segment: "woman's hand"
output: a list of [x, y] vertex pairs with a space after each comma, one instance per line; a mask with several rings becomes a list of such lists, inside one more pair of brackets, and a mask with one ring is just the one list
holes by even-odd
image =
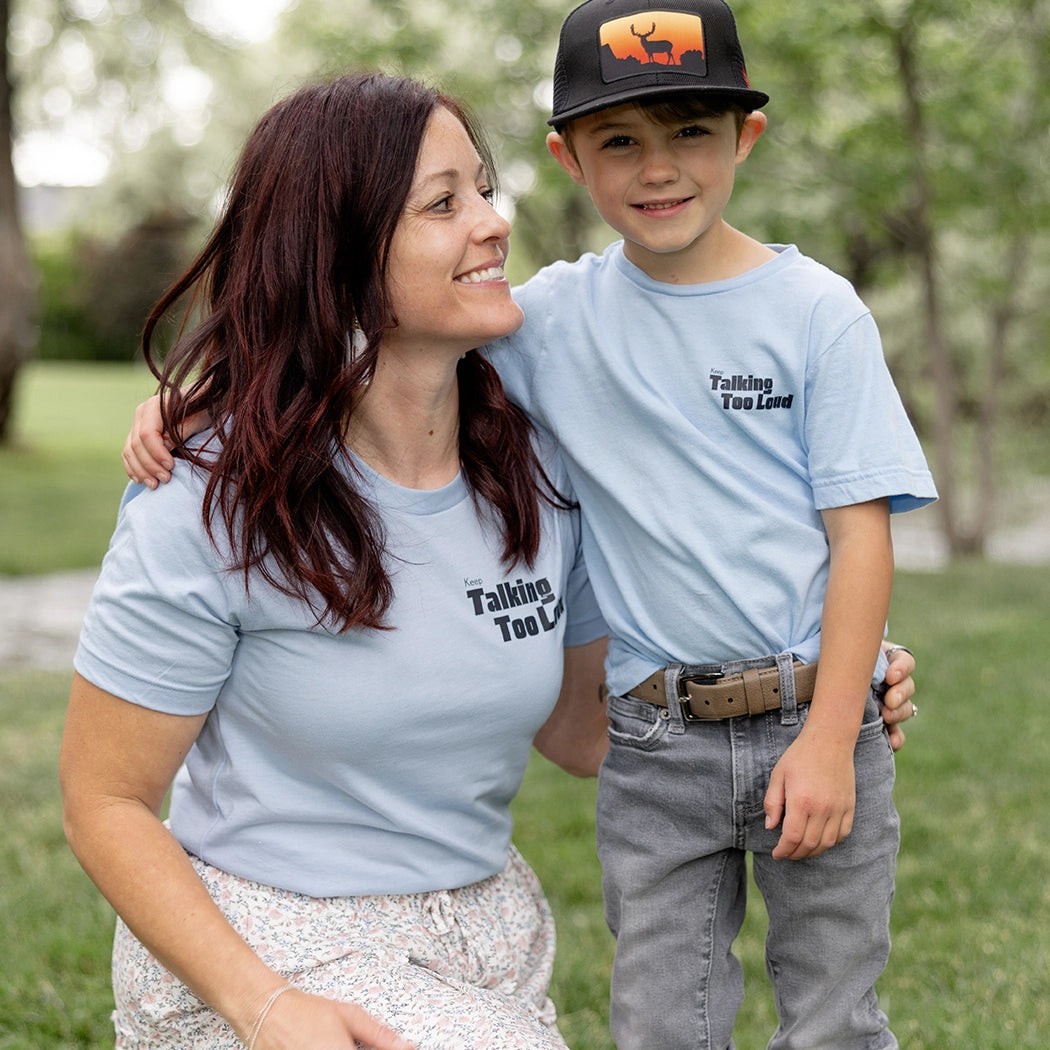
[[888, 641], [883, 641], [882, 646], [890, 661], [885, 677], [888, 688], [883, 698], [882, 715], [889, 729], [889, 738], [892, 749], [897, 752], [904, 744], [906, 739], [901, 723], [917, 714], [917, 707], [912, 701], [915, 691], [915, 683], [911, 676], [917, 664], [912, 653], [907, 649]]
[[248, 1050], [356, 1050], [358, 1046], [374, 1050], [413, 1050], [412, 1044], [354, 1004], [333, 1001], [292, 988], [271, 1002], [265, 1001], [259, 1008], [262, 1024], [257, 1020], [245, 1037]]

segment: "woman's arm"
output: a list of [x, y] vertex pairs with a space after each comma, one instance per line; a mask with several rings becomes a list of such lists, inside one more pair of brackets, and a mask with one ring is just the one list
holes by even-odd
[[[60, 758], [64, 824], [68, 840], [81, 865], [138, 939], [176, 976], [231, 1024], [238, 1037], [247, 1042], [269, 997], [288, 982], [268, 967], [235, 931], [212, 900], [182, 848], [159, 819], [162, 802], [177, 770], [200, 731], [206, 716], [175, 716], [152, 711], [109, 694], [76, 674], [72, 687]], [[293, 991], [274, 1002], [255, 1044], [256, 1050], [312, 1050], [317, 1047], [354, 1049], [356, 1039], [379, 1050], [408, 1050], [409, 1045], [358, 1008]]]
[[534, 745], [541, 754], [575, 776], [586, 777], [595, 776], [608, 747], [606, 710], [604, 700], [604, 662], [608, 639], [603, 638], [594, 642], [565, 648], [563, 683], [555, 708], [534, 739]]

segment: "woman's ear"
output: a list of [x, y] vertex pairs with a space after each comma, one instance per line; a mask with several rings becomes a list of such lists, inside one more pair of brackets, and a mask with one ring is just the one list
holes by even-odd
[[583, 172], [570, 147], [560, 133], [553, 131], [547, 134], [546, 142], [548, 150], [558, 163], [575, 182], [582, 186], [586, 186], [586, 180]]

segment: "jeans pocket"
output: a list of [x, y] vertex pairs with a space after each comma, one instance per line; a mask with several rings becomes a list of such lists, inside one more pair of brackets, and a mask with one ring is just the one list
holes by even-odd
[[610, 695], [607, 700], [607, 709], [610, 743], [642, 750], [651, 750], [663, 739], [667, 732], [669, 722], [666, 709], [628, 697]]
[[888, 731], [882, 716], [881, 702], [873, 689], [869, 694], [867, 699], [862, 723], [858, 736], [858, 744], [866, 743], [884, 736], [888, 739]]

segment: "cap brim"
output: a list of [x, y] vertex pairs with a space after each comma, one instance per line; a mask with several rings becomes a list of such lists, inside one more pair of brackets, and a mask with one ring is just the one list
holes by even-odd
[[707, 95], [713, 98], [725, 98], [752, 111], [764, 107], [770, 100], [766, 93], [749, 89], [714, 86], [707, 88], [692, 83], [678, 87], [663, 84], [627, 89], [619, 93], [605, 94], [601, 98], [578, 104], [548, 119], [547, 124], [556, 128], [580, 117], [627, 103], [682, 94]]

